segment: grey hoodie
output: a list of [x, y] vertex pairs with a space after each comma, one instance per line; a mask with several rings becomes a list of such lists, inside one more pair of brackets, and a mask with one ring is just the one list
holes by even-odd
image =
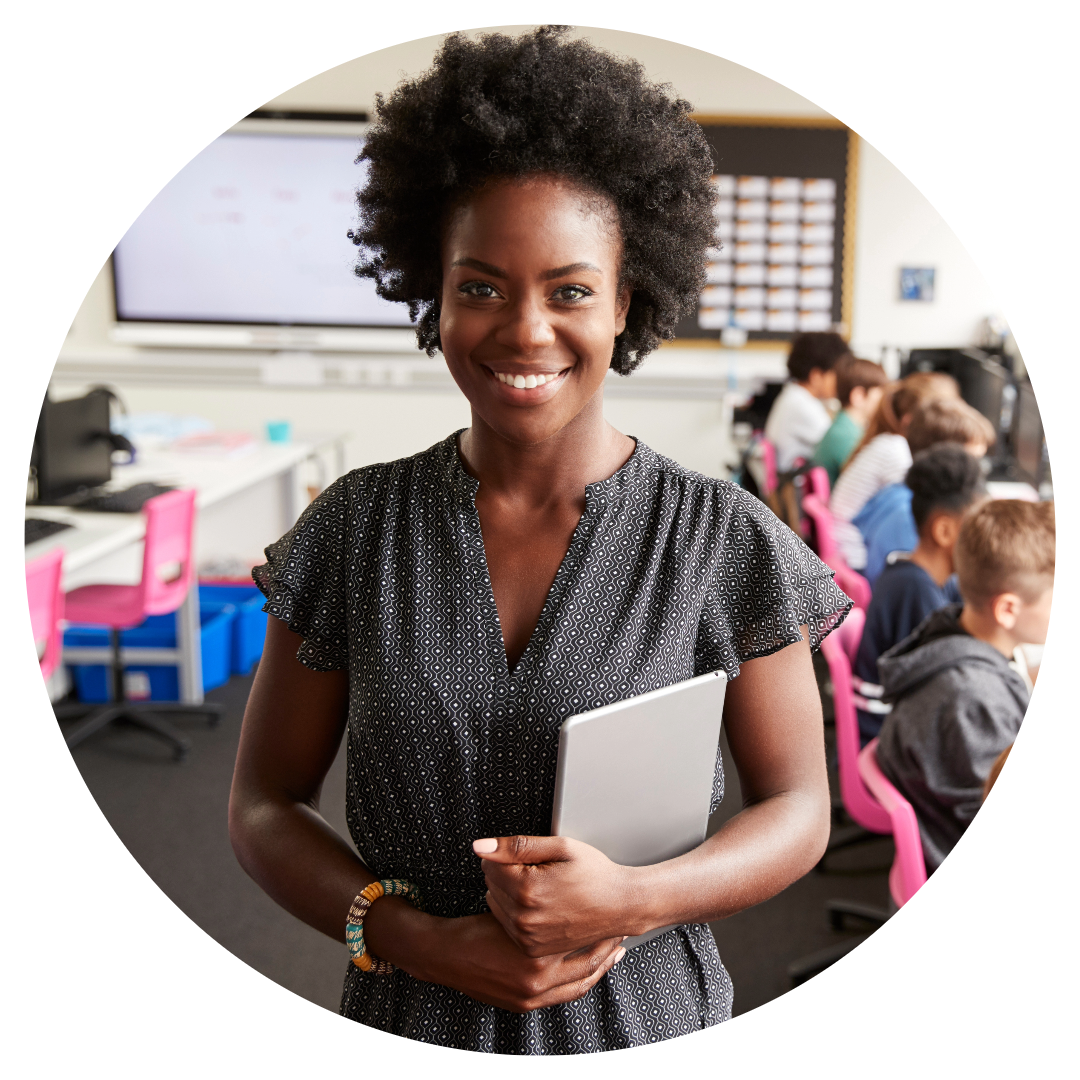
[[995, 758], [1014, 741], [1027, 707], [1029, 695], [1024, 680], [1008, 659], [993, 647], [967, 634], [957, 622], [963, 605], [951, 604], [931, 614], [908, 637], [879, 657], [878, 668], [885, 699], [895, 702], [881, 729], [877, 757], [883, 772], [912, 804], [918, 817], [928, 872], [935, 870], [959, 839], [981, 804], [983, 786]]

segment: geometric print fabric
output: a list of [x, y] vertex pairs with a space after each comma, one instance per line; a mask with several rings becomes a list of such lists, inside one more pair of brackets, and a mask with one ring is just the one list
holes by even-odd
[[[851, 606], [825, 565], [760, 502], [738, 486], [688, 471], [640, 443], [620, 471], [586, 488], [586, 505], [529, 643], [514, 670], [509, 669], [487, 568], [475, 498], [479, 483], [462, 468], [457, 433], [416, 456], [353, 471], [332, 484], [306, 509], [292, 530], [270, 547], [253, 577], [267, 598], [266, 609], [304, 639], [297, 658], [314, 671], [348, 669], [347, 820], [358, 854], [375, 876], [405, 878], [418, 887], [427, 912], [454, 918], [486, 911], [484, 878], [470, 844], [476, 837], [550, 833], [559, 726], [572, 715], [722, 668], [733, 679], [742, 663], [800, 640], [800, 625], [808, 625], [814, 649]], [[510, 1054], [588, 1053], [661, 1041], [718, 1023], [731, 1016], [732, 988], [707, 925], [684, 925], [631, 950], [582, 1000], [518, 1015], [477, 1002], [456, 990], [416, 980], [401, 970], [377, 979], [347, 964], [341, 1014], [397, 1035], [462, 1049]], [[723, 797], [723, 762], [716, 755], [713, 810]]]

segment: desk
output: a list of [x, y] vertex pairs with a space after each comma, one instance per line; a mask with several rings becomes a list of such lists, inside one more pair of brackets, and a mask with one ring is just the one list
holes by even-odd
[[[189, 454], [158, 450], [140, 453], [134, 465], [114, 467], [112, 487], [121, 489], [145, 480], [196, 489], [197, 520], [194, 558], [197, 566], [210, 557], [257, 557], [262, 548], [290, 528], [308, 499], [302, 473], [306, 463], [331, 455], [333, 464], [320, 466], [324, 475], [341, 472], [343, 436], [332, 436], [284, 445], [262, 444], [239, 456], [227, 457]], [[144, 523], [142, 514], [95, 513], [71, 508], [29, 505], [26, 515], [63, 521], [74, 527], [24, 547], [27, 562], [57, 547], [65, 551], [63, 586], [65, 593], [86, 584], [135, 584], [140, 580]], [[124, 661], [177, 664], [182, 702], [196, 704], [202, 701], [202, 684], [198, 590], [193, 588], [178, 613], [176, 651], [124, 650]], [[64, 649], [65, 662], [108, 663], [108, 649]]]

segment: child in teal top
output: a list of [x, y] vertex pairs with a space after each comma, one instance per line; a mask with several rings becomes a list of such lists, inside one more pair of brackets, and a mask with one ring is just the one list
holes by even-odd
[[839, 365], [837, 371], [837, 393], [842, 407], [814, 453], [813, 463], [824, 467], [829, 475], [830, 486], [834, 485], [844, 464], [859, 444], [867, 424], [877, 408], [889, 379], [879, 364], [853, 357]]

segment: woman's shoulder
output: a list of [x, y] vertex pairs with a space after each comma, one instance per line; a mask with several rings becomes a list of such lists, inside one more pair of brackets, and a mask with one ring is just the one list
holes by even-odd
[[734, 518], [749, 519], [763, 523], [779, 520], [761, 500], [733, 481], [707, 475], [696, 471], [645, 447], [651, 469], [658, 478], [661, 497], [675, 498], [694, 513], [711, 513], [728, 521]]

